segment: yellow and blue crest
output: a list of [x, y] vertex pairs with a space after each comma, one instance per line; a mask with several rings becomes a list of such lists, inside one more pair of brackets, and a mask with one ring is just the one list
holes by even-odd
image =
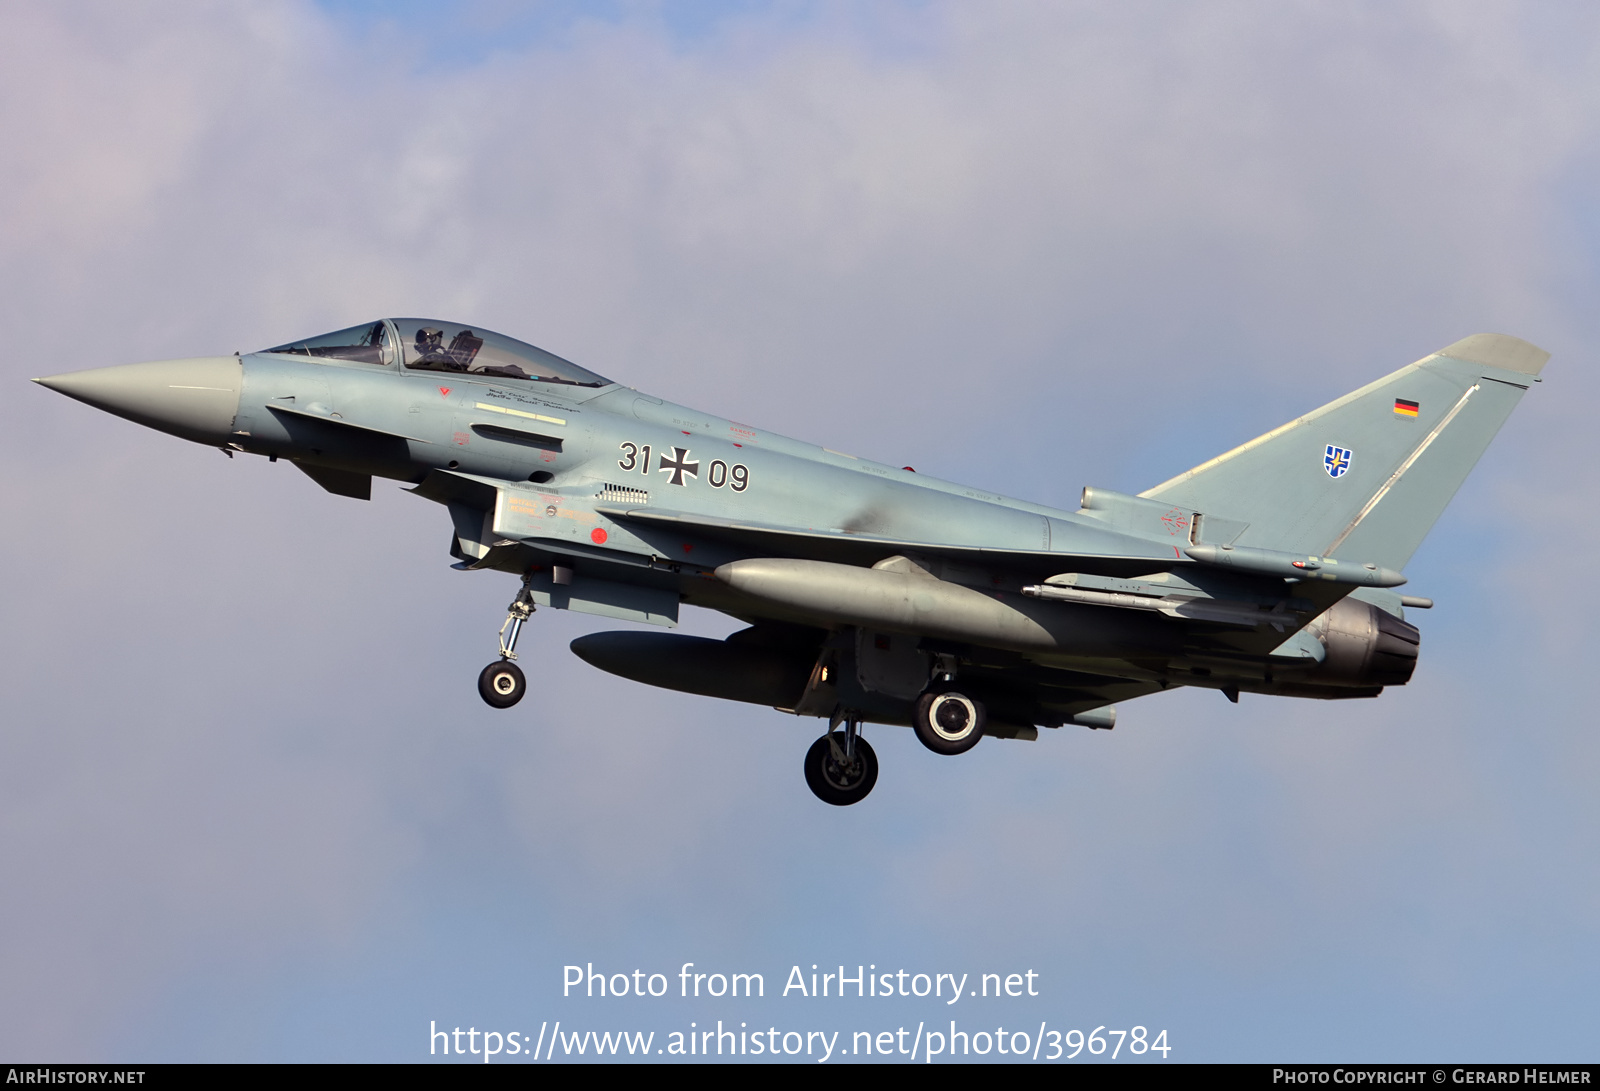
[[1352, 459], [1352, 451], [1329, 443], [1326, 447], [1324, 462], [1326, 471], [1330, 477], [1337, 479], [1347, 472], [1350, 467]]

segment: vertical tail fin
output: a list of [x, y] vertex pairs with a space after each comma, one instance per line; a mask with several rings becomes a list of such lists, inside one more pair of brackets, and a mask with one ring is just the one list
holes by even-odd
[[1408, 561], [1547, 360], [1550, 354], [1516, 337], [1477, 333], [1140, 494], [1148, 498], [1248, 524], [1236, 543], [1293, 552], [1344, 557], [1400, 570]]

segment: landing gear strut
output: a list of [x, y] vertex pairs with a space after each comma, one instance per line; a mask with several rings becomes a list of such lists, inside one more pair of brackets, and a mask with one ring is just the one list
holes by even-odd
[[522, 625], [536, 609], [529, 587], [531, 573], [523, 579], [523, 586], [508, 608], [508, 615], [500, 631], [500, 659], [484, 668], [479, 677], [478, 690], [483, 700], [493, 708], [508, 708], [520, 701], [525, 694], [527, 686], [524, 674], [514, 662], [516, 658], [515, 649]]
[[[846, 806], [859, 802], [871, 792], [878, 776], [878, 762], [872, 747], [859, 735], [860, 721], [853, 713], [834, 716], [828, 731], [810, 747], [805, 758], [804, 767], [807, 784], [818, 798], [831, 805]], [[844, 730], [834, 729], [843, 720]]]

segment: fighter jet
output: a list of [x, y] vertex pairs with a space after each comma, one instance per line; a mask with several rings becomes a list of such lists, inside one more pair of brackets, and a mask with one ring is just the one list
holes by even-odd
[[685, 604], [725, 613], [748, 626], [721, 641], [643, 630], [599, 632], [572, 641], [574, 653], [599, 669], [653, 686], [765, 706], [827, 723], [803, 761], [808, 786], [826, 804], [853, 805], [873, 790], [879, 766], [862, 724], [907, 725], [932, 752], [958, 756], [986, 737], [1030, 740], [1065, 725], [1113, 729], [1117, 704], [1176, 686], [1315, 699], [1369, 698], [1412, 678], [1420, 637], [1405, 613], [1433, 603], [1395, 591], [1414, 552], [1550, 355], [1505, 334], [1475, 334], [1135, 496], [1089, 486], [1076, 512], [1013, 499], [784, 437], [642, 393], [517, 339], [452, 322], [396, 317], [250, 353], [102, 368], [34, 380], [97, 408], [196, 443], [291, 463], [329, 493], [368, 500], [374, 476], [398, 481], [447, 510], [455, 569], [512, 573], [521, 583], [500, 631], [499, 654], [477, 680], [482, 700], [504, 710], [528, 690], [515, 650], [521, 628], [539, 606], [673, 628]]

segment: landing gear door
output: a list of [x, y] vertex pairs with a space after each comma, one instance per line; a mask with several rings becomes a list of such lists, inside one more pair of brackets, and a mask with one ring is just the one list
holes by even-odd
[[857, 679], [864, 690], [906, 700], [914, 699], [927, 687], [931, 666], [928, 654], [918, 648], [918, 639], [912, 636], [858, 629], [856, 635], [856, 655]]

